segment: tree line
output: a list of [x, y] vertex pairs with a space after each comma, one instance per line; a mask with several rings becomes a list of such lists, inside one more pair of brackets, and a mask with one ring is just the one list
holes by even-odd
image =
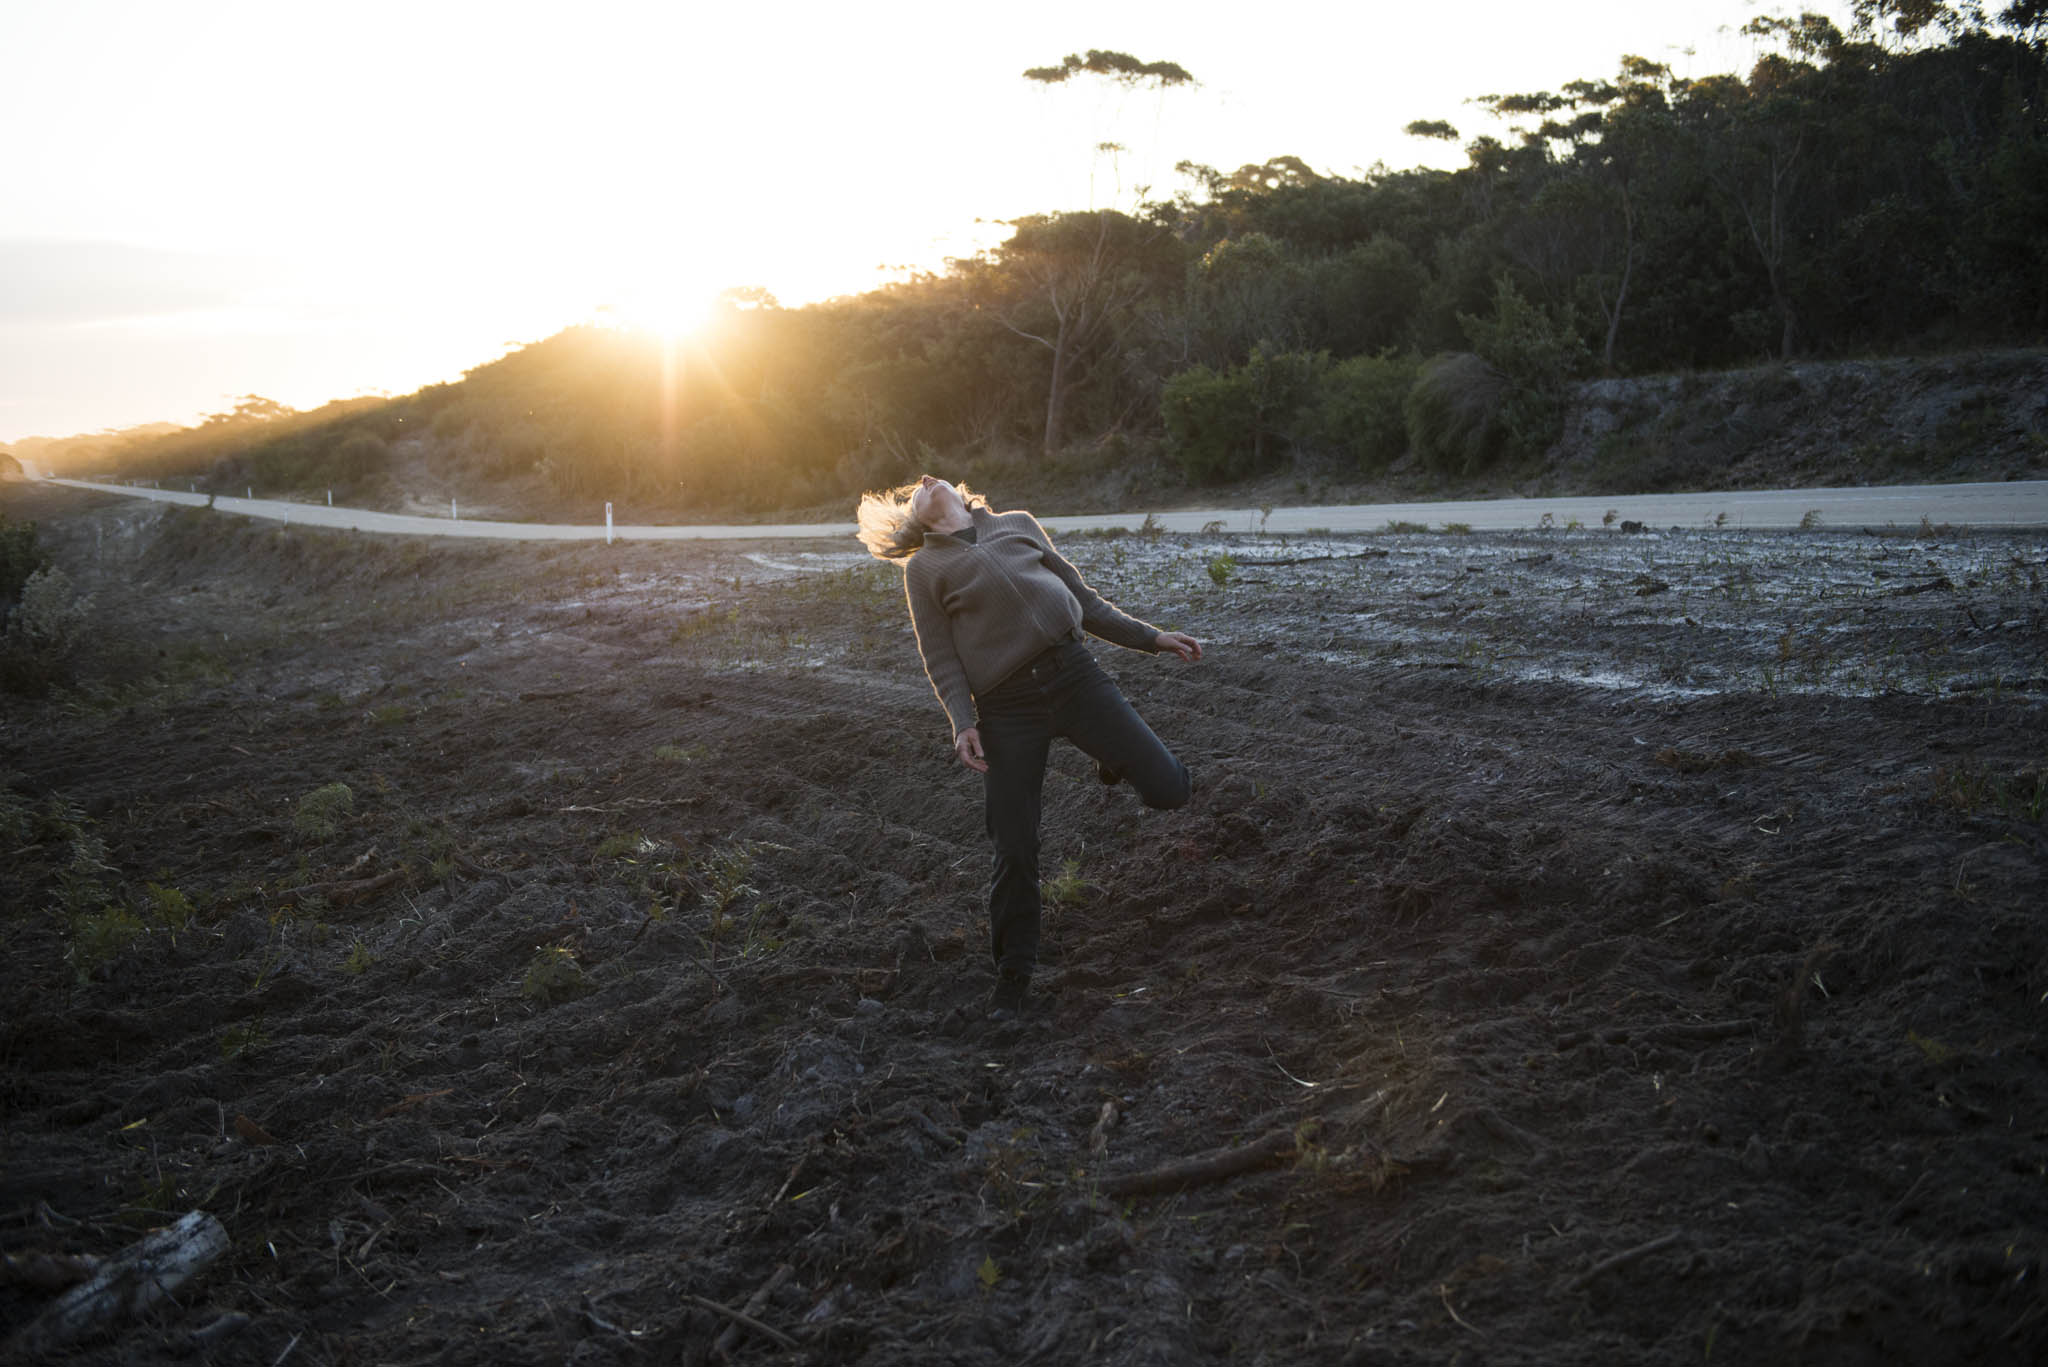
[[[1665, 64], [1628, 56], [1611, 75], [1471, 101], [1511, 131], [1467, 140], [1463, 167], [1330, 176], [1286, 155], [1230, 172], [1183, 163], [1187, 189], [1134, 211], [1055, 211], [1014, 220], [1002, 245], [893, 286], [796, 310], [755, 291], [735, 292], [701, 336], [667, 346], [597, 326], [576, 327], [470, 371], [462, 381], [264, 433], [265, 420], [228, 422], [224, 448], [193, 432], [138, 440], [118, 454], [129, 467], [186, 465], [231, 487], [278, 472], [373, 484], [396, 443], [414, 439], [494, 477], [537, 476], [564, 499], [627, 498], [657, 510], [762, 510], [814, 503], [905, 478], [927, 465], [995, 455], [1040, 462], [1156, 454], [1192, 483], [1239, 479], [1291, 463], [1375, 470], [1408, 452], [1452, 476], [1549, 445], [1568, 385], [1583, 376], [1727, 367], [1766, 360], [2036, 343], [2048, 320], [2048, 0], [1985, 7], [1932, 0], [1855, 0], [1849, 32], [1816, 15], [1755, 20], [1747, 30], [1769, 46], [1748, 74], [1682, 78]], [[1027, 74], [1185, 71], [1176, 66], [1096, 52]], [[1460, 140], [1451, 123], [1418, 120], [1414, 136]]]

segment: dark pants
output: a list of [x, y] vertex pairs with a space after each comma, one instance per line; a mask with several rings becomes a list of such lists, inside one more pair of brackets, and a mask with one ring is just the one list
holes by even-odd
[[991, 953], [1000, 974], [1029, 978], [1036, 959], [1040, 934], [1039, 836], [1042, 783], [1051, 741], [1062, 736], [1129, 783], [1146, 806], [1168, 810], [1187, 804], [1191, 791], [1189, 772], [1137, 714], [1082, 641], [1072, 640], [1049, 650], [976, 701], [977, 722], [988, 770], [984, 777], [986, 826], [995, 850], [990, 905]]

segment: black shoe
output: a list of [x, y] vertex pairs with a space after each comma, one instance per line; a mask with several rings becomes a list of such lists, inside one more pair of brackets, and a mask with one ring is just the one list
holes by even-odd
[[1012, 1019], [1022, 1014], [1028, 997], [1028, 979], [999, 973], [988, 1003], [987, 1018], [994, 1020], [1005, 1020]]
[[1097, 777], [1106, 786], [1115, 786], [1123, 781], [1122, 775], [1098, 761], [1096, 767]]

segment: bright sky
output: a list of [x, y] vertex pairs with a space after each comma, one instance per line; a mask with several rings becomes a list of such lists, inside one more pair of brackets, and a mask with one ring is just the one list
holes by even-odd
[[[1841, 3], [1466, 0], [1436, 7], [1398, 0], [1046, 0], [1027, 6], [880, 0], [866, 5], [378, 0], [69, 0], [0, 8], [0, 442], [200, 416], [253, 392], [302, 408], [368, 391], [400, 393], [447, 378], [609, 307], [645, 315], [735, 284], [763, 284], [789, 305], [872, 288], [903, 266], [933, 267], [1001, 239], [1000, 218], [1060, 208], [1133, 205], [1137, 185], [1171, 193], [1181, 158], [1229, 169], [1288, 153], [1335, 174], [1461, 161], [1458, 149], [1403, 136], [1410, 119], [1447, 118], [1468, 136], [1491, 129], [1465, 99], [1612, 74], [1624, 52], [1672, 63], [1683, 75], [1746, 69], [1757, 49], [1734, 31], [1755, 14], [1809, 7], [1840, 16]], [[1046, 89], [1019, 74], [1094, 46], [1182, 64], [1201, 88], [1126, 94], [1094, 79]], [[1114, 166], [1091, 149], [1107, 140], [1129, 147]]]

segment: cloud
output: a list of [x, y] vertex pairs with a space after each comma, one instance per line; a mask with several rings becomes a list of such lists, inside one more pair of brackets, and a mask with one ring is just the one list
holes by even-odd
[[70, 325], [228, 308], [253, 302], [274, 279], [275, 269], [270, 262], [101, 241], [19, 239], [0, 241], [0, 326]]

